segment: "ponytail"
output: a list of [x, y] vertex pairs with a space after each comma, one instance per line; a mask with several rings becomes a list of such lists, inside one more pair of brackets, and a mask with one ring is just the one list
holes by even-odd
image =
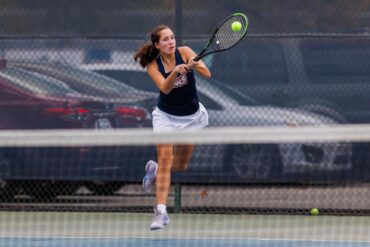
[[154, 47], [154, 45], [148, 42], [148, 43], [145, 44], [140, 48], [138, 50], [135, 54], [134, 57], [136, 63], [139, 60], [140, 65], [144, 68], [159, 55], [159, 51], [158, 49]]
[[149, 42], [145, 44], [140, 48], [138, 50], [135, 54], [134, 57], [136, 63], [139, 60], [140, 65], [144, 68], [151, 62], [155, 59], [156, 59], [159, 54], [159, 50], [154, 46], [154, 44], [159, 42], [160, 38], [159, 32], [165, 29], [170, 29], [168, 26], [164, 25], [159, 25], [152, 30], [150, 36], [150, 42]]

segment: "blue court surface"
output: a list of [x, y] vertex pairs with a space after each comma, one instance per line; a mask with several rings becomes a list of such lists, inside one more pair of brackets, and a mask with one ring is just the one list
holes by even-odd
[[366, 247], [370, 246], [370, 242], [319, 241], [305, 240], [277, 240], [255, 239], [169, 239], [147, 238], [67, 238], [43, 238], [21, 237], [0, 238], [0, 247], [12, 247], [16, 246], [31, 247], [68, 247], [72, 246], [85, 247], [123, 246], [128, 247], [168, 247], [203, 247], [207, 246], [224, 247], [230, 246], [235, 247], [294, 247], [298, 246], [301, 247]]
[[227, 214], [223, 215], [211, 214], [171, 214], [171, 224], [164, 229], [155, 231], [148, 230], [152, 217], [152, 213], [112, 213], [66, 212], [0, 212], [0, 247], [127, 247], [206, 247], [210, 246], [221, 247], [312, 247], [370, 247], [370, 217], [364, 216], [310, 216], [288, 215], [269, 215]]

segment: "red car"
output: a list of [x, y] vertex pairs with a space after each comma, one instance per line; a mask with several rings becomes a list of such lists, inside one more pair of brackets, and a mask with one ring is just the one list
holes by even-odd
[[150, 115], [147, 109], [140, 107], [140, 101], [151, 100], [155, 99], [155, 94], [147, 93], [138, 91], [122, 92], [114, 97], [100, 97], [96, 95], [88, 95], [77, 91], [59, 80], [37, 73], [28, 71], [18, 68], [3, 66], [0, 70], [0, 106], [2, 114], [0, 116], [0, 129], [54, 129], [77, 128], [104, 128], [119, 127], [121, 128], [132, 127], [150, 126], [151, 122]]
[[[69, 85], [58, 79], [35, 72], [9, 66], [2, 62], [0, 70], [0, 129], [6, 130], [37, 129], [69, 129], [92, 128], [120, 128], [147, 127], [151, 125], [151, 115], [145, 107], [156, 99], [156, 94], [133, 90], [120, 91], [120, 94], [108, 95], [111, 89], [104, 91], [100, 94], [96, 91], [89, 95], [77, 90]], [[134, 161], [130, 159], [132, 153], [136, 151], [137, 147], [97, 148], [74, 147], [70, 148], [38, 148], [0, 148], [0, 179], [13, 186], [8, 186], [12, 191], [6, 190], [7, 186], [3, 186], [0, 193], [5, 193], [10, 198], [16, 193], [20, 187], [29, 194], [39, 198], [47, 197], [52, 198], [59, 194], [70, 192], [76, 189], [77, 184], [71, 181], [85, 181], [89, 187], [98, 191], [100, 186], [94, 181], [100, 181], [102, 177], [113, 177], [112, 174], [118, 174], [123, 171], [122, 166]], [[104, 186], [104, 188], [113, 190], [115, 187]], [[152, 156], [153, 149], [148, 155]], [[64, 183], [66, 179], [70, 183]]]

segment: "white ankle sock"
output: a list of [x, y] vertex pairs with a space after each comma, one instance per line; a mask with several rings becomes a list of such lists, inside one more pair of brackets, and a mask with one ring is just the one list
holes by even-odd
[[157, 211], [158, 209], [161, 213], [165, 213], [166, 211], [166, 205], [162, 204], [158, 204], [157, 207]]

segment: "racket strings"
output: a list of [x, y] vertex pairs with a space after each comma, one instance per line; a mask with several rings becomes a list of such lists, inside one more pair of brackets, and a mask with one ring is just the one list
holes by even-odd
[[[247, 27], [247, 23], [246, 19], [242, 16], [235, 15], [237, 16], [233, 16], [227, 20], [221, 25], [219, 29], [215, 35], [215, 39], [213, 43], [213, 48], [216, 50], [222, 50], [227, 49], [231, 47], [239, 41], [244, 35], [246, 31]], [[232, 23], [237, 21], [239, 22], [243, 25], [242, 26], [240, 31], [233, 31], [231, 28]]]

